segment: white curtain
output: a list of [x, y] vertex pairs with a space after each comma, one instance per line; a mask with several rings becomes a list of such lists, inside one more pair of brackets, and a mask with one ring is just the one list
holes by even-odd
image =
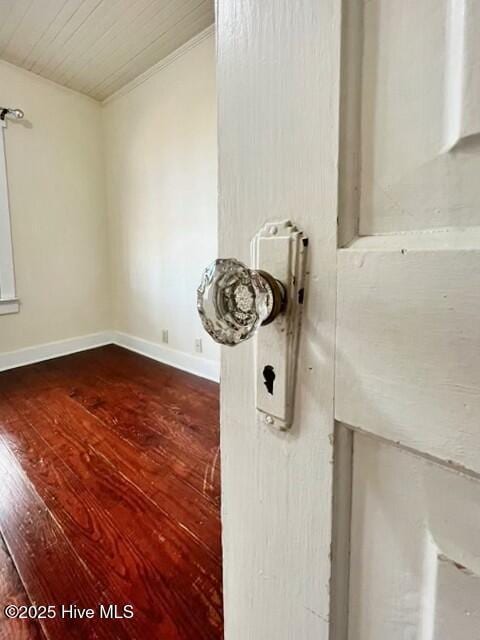
[[7, 300], [14, 300], [16, 296], [13, 263], [13, 257], [11, 237], [11, 228], [8, 189], [7, 171], [5, 141], [5, 134], [7, 125], [4, 120], [0, 120], [0, 301]]

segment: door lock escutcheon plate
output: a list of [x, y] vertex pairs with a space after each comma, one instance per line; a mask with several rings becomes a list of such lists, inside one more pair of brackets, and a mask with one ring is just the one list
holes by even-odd
[[257, 413], [262, 422], [280, 430], [288, 430], [293, 422], [295, 386], [300, 328], [304, 297], [305, 260], [308, 241], [304, 236], [289, 220], [267, 223], [255, 236], [251, 245], [253, 269], [234, 259], [218, 259], [205, 270], [197, 294], [197, 305], [204, 328], [220, 344], [233, 346], [255, 336], [255, 392]]
[[256, 335], [255, 363], [256, 373], [256, 406], [259, 418], [267, 424], [280, 430], [287, 430], [292, 426], [294, 415], [295, 388], [301, 319], [305, 296], [304, 291], [305, 263], [308, 240], [289, 220], [280, 222], [268, 223], [261, 229], [252, 241], [252, 261], [255, 268], [266, 272], [283, 284], [285, 292], [284, 309], [272, 323], [263, 327]]

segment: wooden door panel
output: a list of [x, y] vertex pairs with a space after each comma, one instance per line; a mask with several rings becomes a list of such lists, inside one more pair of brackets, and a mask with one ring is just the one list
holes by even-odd
[[425, 638], [436, 640], [477, 640], [480, 636], [480, 563], [479, 556], [480, 522], [480, 482], [387, 443], [356, 433], [354, 439], [353, 499], [351, 550], [353, 559], [350, 578], [350, 640], [399, 640]]
[[378, 249], [371, 248], [371, 239], [360, 240], [349, 249], [341, 250], [338, 257], [337, 363], [336, 372], [336, 416], [338, 420], [438, 458], [480, 472], [480, 431], [478, 427], [480, 406], [480, 251], [428, 247], [428, 241], [412, 243], [398, 235], [393, 239], [376, 240]]
[[337, 304], [335, 417], [353, 432], [352, 507], [348, 635], [351, 640], [480, 640], [480, 320], [480, 4], [475, 0], [377, 0], [361, 3], [344, 0], [341, 98], [339, 247], [337, 254]]
[[480, 185], [477, 178], [480, 172], [480, 114], [478, 107], [480, 96], [480, 39], [477, 32], [480, 19], [480, 4], [475, 0], [374, 0], [363, 3], [363, 40], [360, 72], [363, 79], [361, 93], [361, 187], [359, 228], [361, 235], [455, 226], [471, 226], [480, 224]]

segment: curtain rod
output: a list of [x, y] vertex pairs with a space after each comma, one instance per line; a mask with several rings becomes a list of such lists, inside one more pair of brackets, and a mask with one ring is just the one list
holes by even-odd
[[16, 108], [12, 108], [0, 107], [0, 120], [4, 121], [7, 116], [11, 116], [15, 119], [23, 119], [24, 115], [24, 112], [20, 109]]

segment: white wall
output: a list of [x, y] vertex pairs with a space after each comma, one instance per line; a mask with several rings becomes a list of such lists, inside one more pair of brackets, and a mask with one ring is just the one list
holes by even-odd
[[188, 354], [194, 354], [194, 339], [199, 337], [203, 339], [204, 358], [215, 361], [219, 360], [219, 349], [202, 329], [195, 307], [195, 293], [203, 268], [217, 256], [217, 175], [215, 63], [214, 36], [210, 35], [126, 93], [110, 101], [104, 108], [109, 228], [113, 301], [113, 323], [116, 330], [156, 343], [161, 343], [162, 329], [169, 330], [169, 348]]
[[20, 314], [0, 316], [0, 352], [6, 352], [30, 346], [97, 332], [109, 328], [110, 320], [105, 199], [104, 163], [102, 141], [101, 106], [93, 101], [6, 63], [0, 61], [0, 105], [23, 108], [26, 115], [24, 123], [10, 123], [6, 132], [7, 155], [17, 293], [21, 301]]
[[[10, 122], [6, 135], [17, 288], [21, 304], [20, 314], [0, 316], [0, 369], [62, 352], [63, 346], [30, 350], [18, 356], [4, 353], [113, 329], [126, 335], [112, 334], [121, 344], [209, 377], [217, 377], [220, 350], [203, 330], [196, 309], [196, 290], [202, 271], [217, 255], [217, 172], [215, 60], [213, 30], [193, 40], [104, 106], [94, 101], [6, 63], [0, 62], [0, 104], [24, 109], [26, 116], [24, 123]], [[203, 354], [195, 353], [195, 338], [203, 340]], [[92, 344], [81, 340], [65, 347], [73, 349]], [[162, 329], [169, 330], [169, 345], [162, 345]]]

